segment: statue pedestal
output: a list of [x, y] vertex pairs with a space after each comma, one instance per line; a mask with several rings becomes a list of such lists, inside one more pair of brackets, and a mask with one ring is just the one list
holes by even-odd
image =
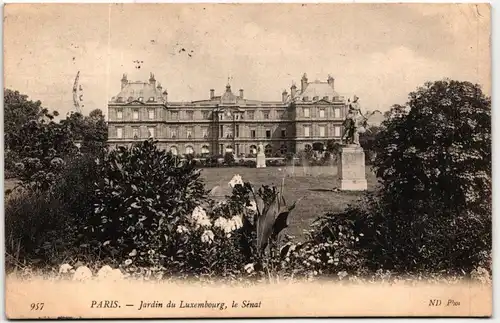
[[264, 153], [258, 153], [256, 159], [256, 168], [265, 168], [266, 166], [266, 158]]
[[339, 157], [338, 170], [338, 177], [340, 184], [340, 189], [346, 191], [363, 191], [367, 190], [367, 183], [365, 169], [365, 155], [363, 149], [359, 146], [349, 146], [341, 148]]

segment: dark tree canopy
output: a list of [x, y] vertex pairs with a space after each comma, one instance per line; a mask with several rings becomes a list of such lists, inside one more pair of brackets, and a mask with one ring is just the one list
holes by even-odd
[[483, 202], [491, 197], [491, 99], [483, 94], [479, 85], [451, 80], [445, 80], [426, 84], [410, 94], [408, 103], [404, 106], [395, 105], [391, 110], [375, 143], [376, 157], [374, 165], [378, 176], [385, 184], [386, 188], [396, 201], [401, 196], [405, 202], [409, 199], [418, 200], [439, 199], [443, 201], [447, 200], [456, 207], [464, 207]]
[[48, 109], [42, 107], [42, 103], [39, 101], [35, 101], [29, 100], [27, 95], [22, 94], [19, 92], [8, 89], [4, 89], [4, 128], [5, 144], [7, 149], [10, 149], [17, 144], [15, 136], [27, 122], [33, 120], [37, 121], [48, 120], [52, 120], [54, 116], [58, 115], [57, 110], [52, 114], [49, 113]]

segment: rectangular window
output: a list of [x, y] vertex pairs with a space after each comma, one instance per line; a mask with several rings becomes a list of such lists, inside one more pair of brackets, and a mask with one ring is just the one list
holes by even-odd
[[338, 118], [342, 117], [340, 115], [340, 108], [335, 108], [333, 109], [334, 111], [334, 118]]
[[254, 112], [255, 111], [249, 111], [247, 112], [248, 116], [248, 119], [253, 120], [255, 115]]
[[267, 120], [268, 119], [270, 118], [270, 114], [269, 111], [263, 111], [263, 119]]
[[203, 111], [203, 119], [208, 120], [210, 119], [210, 111]]
[[224, 130], [223, 125], [220, 125], [219, 133], [219, 137], [223, 137], [224, 135]]
[[304, 137], [309, 137], [310, 135], [310, 126], [304, 126]]
[[325, 118], [325, 109], [320, 109], [319, 112], [319, 117], [321, 118]]
[[171, 138], [175, 139], [177, 136], [177, 128], [172, 128], [171, 131]]
[[132, 131], [133, 131], [132, 134], [133, 139], [138, 139], [139, 137], [139, 128], [133, 128]]
[[207, 139], [208, 137], [208, 127], [204, 127], [200, 128], [202, 129], [203, 138]]
[[269, 138], [267, 139], [271, 138], [271, 130], [266, 130], [266, 138]]
[[282, 138], [286, 138], [286, 129], [281, 129], [281, 136]]
[[155, 128], [153, 127], [149, 127], [148, 130], [149, 134], [149, 138], [155, 138]]
[[236, 132], [235, 136], [238, 137], [239, 137], [239, 125], [236, 125], [235, 128], [235, 132]]
[[117, 109], [117, 119], [123, 119], [123, 110], [121, 109]]
[[139, 111], [138, 109], [134, 109], [133, 112], [133, 120], [139, 120]]
[[189, 128], [186, 128], [186, 134], [188, 139], [191, 139], [193, 136], [193, 129], [191, 127], [187, 127]]
[[284, 111], [285, 110], [277, 110], [277, 118], [280, 119], [285, 118]]
[[303, 108], [303, 111], [304, 117], [309, 118], [310, 116], [310, 109], [308, 108]]
[[176, 111], [172, 111], [171, 114], [171, 119], [174, 120], [178, 120], [178, 112]]
[[194, 111], [186, 111], [186, 115], [188, 120], [193, 120], [194, 118]]
[[334, 129], [334, 133], [335, 137], [340, 137], [341, 135], [341, 127], [337, 126], [335, 126]]
[[116, 137], [119, 138], [123, 138], [123, 128], [119, 127], [120, 128], [116, 128]]
[[251, 130], [250, 132], [251, 138], [256, 138], [256, 130]]
[[155, 119], [155, 110], [153, 109], [149, 109], [148, 112], [148, 116], [149, 120], [151, 120]]
[[325, 126], [319, 126], [319, 136], [321, 137], [325, 137], [326, 135], [326, 131]]

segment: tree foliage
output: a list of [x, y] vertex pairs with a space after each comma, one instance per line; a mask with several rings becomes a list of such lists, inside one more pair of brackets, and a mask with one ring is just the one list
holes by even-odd
[[184, 224], [186, 217], [192, 213], [195, 207], [203, 203], [206, 197], [206, 193], [200, 175], [192, 160], [181, 161], [175, 156], [157, 148], [151, 139], [129, 148], [120, 148], [110, 152], [103, 159], [98, 161], [99, 175], [96, 191], [95, 210], [90, 222], [89, 231], [90, 236], [94, 236], [108, 255], [124, 257], [134, 249], [138, 252], [138, 263], [151, 264], [148, 254], [152, 253], [166, 257], [172, 252], [178, 252], [168, 247], [178, 225]]
[[398, 106], [394, 107], [389, 119], [383, 124], [384, 128], [378, 137], [374, 147], [377, 154], [374, 164], [377, 176], [384, 182], [387, 192], [396, 203], [400, 198], [402, 203], [412, 208], [418, 205], [408, 205], [407, 201], [425, 201], [437, 199], [456, 208], [471, 208], [490, 200], [491, 192], [491, 100], [484, 95], [479, 86], [466, 82], [444, 80], [428, 84], [409, 95], [409, 101], [405, 107]]

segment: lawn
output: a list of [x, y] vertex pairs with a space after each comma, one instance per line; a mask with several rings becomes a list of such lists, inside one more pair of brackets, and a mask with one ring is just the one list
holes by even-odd
[[[332, 190], [338, 186], [337, 166], [315, 166], [313, 167], [271, 167], [258, 169], [242, 167], [232, 168], [204, 168], [201, 173], [207, 188], [211, 189], [217, 187], [214, 191], [216, 196], [231, 194], [227, 184], [235, 174], [239, 174], [245, 181], [249, 181], [253, 184], [259, 186], [263, 184], [281, 186], [283, 179], [285, 198], [287, 202], [297, 201], [297, 205], [290, 217], [290, 225], [287, 232], [300, 240], [304, 237], [303, 230], [308, 229], [313, 220], [325, 212], [341, 210], [351, 203], [355, 202], [362, 193], [358, 192], [336, 192]], [[368, 190], [373, 189], [377, 179], [368, 166], [366, 172], [368, 183]], [[8, 178], [4, 183], [4, 189], [12, 188], [16, 181]]]
[[[337, 166], [316, 166], [314, 167], [286, 167], [280, 168], [276, 167], [260, 168], [206, 168], [202, 170], [202, 175], [208, 189], [219, 186], [219, 194], [229, 193], [228, 184], [233, 175], [238, 174], [242, 177], [244, 181], [249, 181], [253, 184], [259, 186], [263, 184], [269, 185], [273, 184], [279, 187], [284, 179], [284, 194], [287, 201], [297, 201], [296, 209], [291, 214], [288, 233], [300, 240], [303, 236], [303, 230], [308, 228], [314, 219], [328, 211], [339, 211], [356, 201], [362, 194], [361, 192], [336, 192], [332, 190], [338, 187]], [[373, 189], [376, 183], [376, 177], [368, 166], [366, 172], [369, 190]]]

